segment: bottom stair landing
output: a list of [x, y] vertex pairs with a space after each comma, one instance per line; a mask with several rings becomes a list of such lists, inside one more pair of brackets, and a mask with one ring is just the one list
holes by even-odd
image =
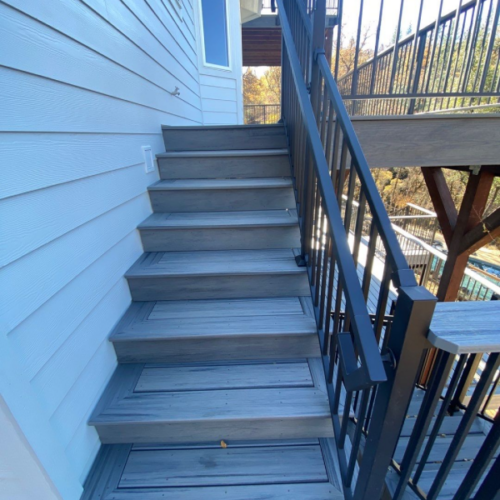
[[103, 445], [88, 480], [82, 500], [266, 500], [289, 499], [312, 500], [339, 500], [343, 498], [335, 471], [336, 453], [331, 439], [303, 439], [275, 441], [241, 441], [187, 445], [165, 445], [159, 444], [137, 445]]

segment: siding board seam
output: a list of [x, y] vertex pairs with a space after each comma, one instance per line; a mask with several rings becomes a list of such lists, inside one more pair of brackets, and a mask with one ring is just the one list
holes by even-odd
[[[144, 162], [140, 162], [130, 165], [122, 166], [109, 170], [98, 172], [88, 175], [51, 184], [30, 189], [26, 191], [16, 193], [1, 197], [0, 202], [6, 200], [45, 190], [50, 189], [54, 187], [59, 187], [68, 184], [79, 182], [83, 180], [89, 179], [103, 175], [109, 174], [114, 172], [118, 172], [123, 170], [135, 168], [141, 166], [143, 166]], [[155, 180], [150, 183], [152, 184], [157, 181]], [[147, 192], [147, 188], [146, 188], [144, 192]]]
[[[74, 88], [109, 98], [145, 108], [150, 109], [173, 116], [185, 119], [195, 123], [199, 123], [198, 121], [182, 115], [178, 115], [169, 111], [133, 101], [106, 93], [69, 82], [67, 82], [29, 71], [0, 64], [0, 68], [4, 68], [10, 71], [26, 74], [38, 78], [43, 79]], [[195, 110], [200, 111], [200, 108], [198, 108], [189, 102], [179, 98], [181, 100], [186, 104], [194, 108]]]
[[[140, 19], [136, 14], [123, 0], [119, 0], [120, 2], [132, 15], [152, 36], [154, 40], [162, 46], [165, 50], [180, 66], [184, 68], [187, 74], [196, 81], [196, 78], [187, 69], [168, 49], [144, 23]], [[107, 23], [109, 24], [131, 42], [135, 45], [142, 51], [156, 62], [161, 65], [161, 63], [155, 59], [139, 45], [130, 38], [115, 25], [112, 21], [105, 18], [96, 10], [91, 5], [87, 3], [87, 0], [79, 0], [85, 3], [86, 7], [100, 17]], [[177, 40], [173, 37], [169, 30], [168, 32], [172, 37], [175, 42]], [[188, 61], [192, 62], [189, 58], [188, 56]], [[197, 69], [193, 64], [195, 70]], [[162, 65], [166, 70], [167, 68]]]
[[[122, 200], [118, 204], [111, 207], [107, 210], [103, 211], [99, 213], [94, 217], [75, 226], [54, 238], [43, 243], [24, 254], [17, 257], [9, 262], [8, 264], [0, 266], [0, 270], [5, 269], [19, 260], [24, 258], [50, 244], [55, 242], [59, 239], [82, 227], [87, 224], [91, 224], [93, 222], [97, 219], [109, 213], [114, 210], [118, 209], [124, 205], [135, 200], [136, 199], [147, 194], [147, 189], [135, 195], [130, 198]], [[71, 182], [80, 182], [78, 180]]]
[[[51, 29], [65, 37], [72, 40], [80, 45], [110, 61], [153, 84], [167, 91], [169, 89], [164, 88], [131, 69], [90, 46], [84, 43], [68, 34], [53, 26], [10, 4], [7, 4], [0, 0], [1, 4], [16, 11], [29, 18]], [[139, 45], [132, 40], [114, 25], [106, 19], [98, 12], [85, 4], [87, 8], [93, 12], [114, 30], [131, 43], [156, 64], [169, 74], [173, 78], [188, 89], [197, 96], [200, 97], [197, 93], [185, 84], [176, 74], [171, 72], [168, 68], [154, 58]], [[193, 80], [196, 84], [196, 78], [186, 70], [186, 72]], [[168, 53], [184, 68], [182, 64], [173, 57], [171, 53], [167, 50]]]
[[[187, 44], [191, 50], [193, 58], [193, 61], [184, 49], [181, 44], [177, 43], [176, 37], [172, 32], [165, 24], [162, 20], [150, 5], [150, 0], [145, 0], [145, 2], [148, 7], [158, 20], [164, 28], [172, 37], [176, 42], [178, 46], [197, 70], [196, 56], [197, 56], [195, 49], [192, 44], [188, 39], [183, 32], [181, 28], [177, 23], [176, 18], [177, 16], [171, 14], [161, 1], [159, 3], [166, 13], [174, 22], [181, 35], [186, 41]], [[188, 28], [187, 24], [185, 24], [186, 28]], [[189, 31], [192, 36], [193, 34]]]

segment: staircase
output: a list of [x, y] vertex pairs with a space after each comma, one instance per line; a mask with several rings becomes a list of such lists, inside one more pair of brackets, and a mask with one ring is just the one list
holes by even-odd
[[154, 212], [139, 228], [145, 252], [126, 274], [133, 302], [110, 337], [120, 363], [90, 420], [104, 444], [87, 481], [83, 500], [230, 499], [341, 499], [330, 409], [324, 378], [306, 268], [295, 265], [300, 238], [284, 128], [280, 125], [258, 126], [162, 128], [167, 152], [157, 157], [161, 180], [148, 190]]

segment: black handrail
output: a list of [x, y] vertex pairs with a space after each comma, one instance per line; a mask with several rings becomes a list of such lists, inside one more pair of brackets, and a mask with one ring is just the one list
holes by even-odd
[[[316, 0], [312, 10], [313, 25], [301, 0], [277, 0], [283, 40], [282, 61], [282, 115], [288, 135], [302, 239], [300, 264], [307, 266], [320, 341], [344, 492], [347, 499], [365, 500], [380, 498], [388, 468], [404, 421], [422, 356], [427, 346], [425, 337], [430, 323], [436, 299], [417, 283], [404, 258], [324, 54], [325, 0]], [[378, 246], [383, 246], [388, 258], [377, 276], [375, 253]], [[366, 254], [361, 256], [362, 230], [368, 219], [370, 225]], [[353, 232], [351, 225], [354, 203], [358, 204]], [[346, 445], [348, 438], [352, 442], [349, 452]], [[346, 204], [341, 200], [346, 190]]]
[[364, 193], [375, 221], [379, 235], [382, 239], [387, 252], [387, 257], [390, 267], [394, 270], [393, 279], [397, 287], [406, 286], [416, 286], [417, 284], [414, 273], [409, 268], [393, 229], [388, 215], [376, 185], [346, 109], [339, 91], [331, 73], [330, 67], [324, 54], [318, 53], [317, 59], [328, 97], [334, 108], [337, 120], [341, 128], [353, 161], [352, 165], [356, 170], [364, 189]]
[[369, 334], [373, 331], [359, 283], [355, 267], [352, 259], [340, 213], [331, 181], [321, 141], [316, 126], [316, 120], [306, 86], [290, 28], [282, 2], [284, 0], [278, 0], [279, 13], [282, 29], [283, 39], [296, 91], [298, 95], [298, 102], [303, 117], [305, 129], [319, 188], [323, 201], [323, 206], [328, 223], [328, 230], [332, 237], [332, 247], [346, 299], [347, 309], [351, 319], [351, 326], [355, 341], [355, 347], [359, 354], [362, 363], [360, 367], [348, 366], [353, 370], [345, 374], [346, 382], [351, 390], [364, 388], [385, 381], [386, 377], [374, 335]]

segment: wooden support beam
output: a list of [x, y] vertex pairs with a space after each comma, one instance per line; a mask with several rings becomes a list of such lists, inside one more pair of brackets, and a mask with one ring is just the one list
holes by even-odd
[[498, 166], [500, 155], [500, 115], [476, 113], [467, 115], [431, 115], [369, 116], [353, 116], [352, 122], [368, 162], [370, 168], [409, 167], [442, 167], [463, 166], [468, 170], [470, 166], [476, 164]]
[[500, 208], [499, 208], [479, 223], [473, 228], [469, 230], [462, 240], [460, 248], [460, 253], [467, 253], [468, 256], [485, 245], [493, 241], [496, 237], [500, 236]]
[[453, 233], [457, 220], [458, 214], [441, 167], [429, 167], [421, 169], [440, 225], [448, 248], [451, 243]]
[[469, 253], [468, 248], [464, 251], [462, 245], [463, 238], [467, 232], [478, 225], [482, 225], [482, 217], [494, 177], [492, 173], [481, 171], [478, 175], [470, 174], [465, 193], [455, 225], [452, 229], [452, 236], [448, 248], [448, 254], [447, 258], [440, 281], [437, 296], [439, 301], [456, 301], [461, 281], [468, 261]]
[[[469, 255], [473, 250], [463, 246], [464, 236], [472, 230], [477, 231], [476, 227], [481, 227], [483, 223], [481, 219], [483, 214], [494, 177], [492, 172], [481, 170], [477, 175], [470, 173], [464, 197], [458, 215], [441, 168], [421, 168], [449, 250], [447, 258], [439, 284], [437, 295], [439, 302], [453, 302], [457, 299], [459, 290], [468, 261]], [[436, 350], [432, 349], [428, 353], [422, 368], [419, 381], [423, 386], [427, 385], [436, 357]]]

